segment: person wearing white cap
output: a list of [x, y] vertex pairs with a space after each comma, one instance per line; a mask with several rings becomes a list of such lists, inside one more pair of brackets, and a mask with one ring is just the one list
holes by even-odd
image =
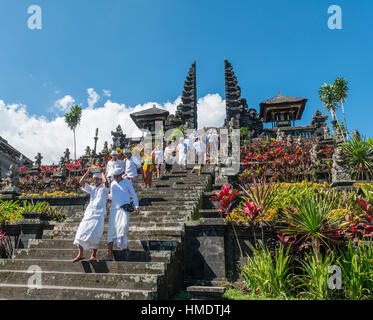
[[136, 157], [132, 156], [131, 149], [125, 149], [124, 152], [125, 159], [124, 162], [124, 172], [125, 170], [124, 177], [125, 179], [129, 179], [132, 183], [133, 186], [135, 190], [137, 189], [138, 169], [142, 168], [141, 167], [141, 162], [137, 161], [136, 162]]
[[106, 168], [106, 175], [110, 184], [113, 180], [113, 171], [117, 168], [122, 168], [124, 171], [124, 161], [119, 159], [119, 155], [117, 151], [115, 150], [114, 149], [111, 153], [112, 160], [108, 161]]
[[109, 191], [108, 184], [105, 175], [102, 173], [94, 173], [93, 178], [94, 186], [88, 185], [85, 180], [90, 171], [90, 167], [78, 183], [82, 186], [82, 190], [90, 194], [90, 201], [85, 211], [84, 216], [79, 226], [75, 237], [74, 244], [78, 246], [79, 251], [77, 257], [72, 261], [75, 262], [83, 259], [83, 251], [85, 250], [92, 249], [92, 253], [89, 260], [93, 261], [96, 260], [96, 256], [99, 242], [104, 229], [104, 221], [106, 214], [106, 207]]
[[[106, 260], [113, 260], [113, 244], [122, 249], [127, 249], [128, 240], [129, 218], [129, 212], [133, 211], [133, 206], [134, 204], [136, 213], [139, 213], [139, 202], [135, 191], [129, 179], [123, 179], [123, 168], [116, 168], [113, 172], [114, 181], [110, 184], [110, 191], [109, 198], [111, 198], [111, 203], [109, 220], [108, 225], [108, 252]], [[131, 205], [131, 197], [133, 201]]]

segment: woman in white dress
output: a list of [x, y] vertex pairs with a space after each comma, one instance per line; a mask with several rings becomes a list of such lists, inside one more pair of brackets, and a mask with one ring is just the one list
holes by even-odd
[[123, 179], [123, 169], [117, 168], [113, 173], [114, 180], [110, 186], [110, 193], [109, 198], [111, 198], [111, 205], [108, 226], [108, 252], [106, 260], [110, 261], [114, 259], [113, 252], [113, 244], [122, 249], [127, 249], [128, 240], [129, 218], [128, 210], [131, 205], [131, 199], [132, 199], [137, 215], [139, 212], [139, 204], [137, 195], [130, 180], [126, 179]]
[[178, 163], [181, 168], [184, 168], [186, 165], [187, 151], [187, 147], [184, 143], [184, 139], [182, 138], [180, 138], [179, 143], [176, 148], [176, 149], [178, 153]]
[[167, 146], [164, 151], [164, 156], [165, 166], [164, 175], [170, 174], [172, 170], [172, 167], [174, 162], [173, 151], [174, 151], [171, 140], [170, 142], [169, 140], [167, 143]]
[[74, 244], [78, 246], [78, 254], [73, 261], [74, 262], [84, 259], [83, 254], [84, 250], [92, 249], [92, 253], [89, 260], [93, 261], [96, 260], [98, 245], [104, 229], [104, 221], [106, 214], [106, 206], [109, 190], [105, 175], [102, 173], [94, 173], [93, 178], [94, 186], [88, 185], [85, 180], [90, 171], [90, 167], [79, 182], [82, 188], [82, 190], [90, 194], [90, 201], [88, 206], [85, 211], [84, 216], [79, 226], [75, 237]]

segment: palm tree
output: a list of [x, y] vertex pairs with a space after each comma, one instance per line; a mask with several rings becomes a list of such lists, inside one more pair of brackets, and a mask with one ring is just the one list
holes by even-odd
[[82, 114], [82, 108], [77, 105], [73, 106], [72, 105], [70, 112], [69, 112], [64, 115], [65, 119], [65, 121], [70, 129], [73, 131], [74, 137], [74, 157], [76, 161], [76, 132], [75, 132], [77, 127], [80, 123], [81, 118]]
[[335, 95], [337, 100], [341, 105], [343, 115], [344, 119], [344, 125], [347, 132], [347, 125], [345, 113], [344, 108], [345, 97], [346, 99], [348, 96], [348, 81], [344, 78], [338, 78], [334, 80], [333, 84]]
[[320, 99], [326, 109], [326, 110], [330, 112], [332, 117], [332, 120], [336, 120], [336, 115], [335, 113], [338, 108], [336, 94], [333, 85], [329, 85], [325, 83], [324, 83], [322, 87], [320, 88], [318, 92], [319, 92]]
[[324, 84], [318, 91], [320, 98], [320, 99], [326, 109], [327, 110], [331, 113], [332, 119], [332, 120], [336, 122], [342, 134], [344, 140], [345, 142], [345, 136], [343, 133], [336, 115], [336, 111], [338, 108], [338, 101], [337, 96], [334, 85], [333, 84], [329, 85], [325, 83]]

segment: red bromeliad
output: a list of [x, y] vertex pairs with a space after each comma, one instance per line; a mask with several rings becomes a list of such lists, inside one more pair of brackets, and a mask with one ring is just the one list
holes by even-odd
[[249, 219], [252, 223], [256, 219], [259, 214], [261, 210], [261, 208], [256, 206], [253, 202], [248, 202], [250, 201], [245, 200], [245, 204], [241, 210], [240, 209], [240, 214], [246, 218], [250, 218]]
[[210, 198], [214, 201], [216, 201], [220, 204], [218, 208], [222, 217], [223, 213], [225, 215], [229, 214], [234, 200], [238, 196], [239, 192], [232, 188], [231, 190], [231, 186], [230, 184], [228, 185], [222, 186], [221, 191], [216, 193]]

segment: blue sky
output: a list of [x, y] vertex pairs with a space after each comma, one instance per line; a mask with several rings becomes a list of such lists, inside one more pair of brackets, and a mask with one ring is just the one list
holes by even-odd
[[[2, 0], [0, 15], [0, 98], [7, 104], [16, 103], [26, 105], [28, 114], [47, 117], [50, 121], [57, 115], [52, 110], [55, 101], [67, 95], [72, 96], [77, 103], [87, 106], [87, 88], [94, 88], [100, 96], [99, 105], [104, 103], [102, 89], [108, 89], [111, 93], [110, 100], [130, 106], [134, 106], [152, 101], [162, 104], [175, 101], [180, 94], [187, 71], [193, 60], [197, 61], [197, 80], [199, 97], [217, 93], [224, 99], [224, 77], [223, 58], [227, 57], [234, 67], [242, 92], [250, 107], [258, 108], [260, 102], [277, 95], [280, 90], [283, 95], [306, 97], [309, 101], [300, 125], [308, 123], [316, 108], [322, 108], [317, 92], [319, 87], [325, 82], [330, 82], [339, 76], [346, 77], [350, 83], [350, 95], [345, 106], [349, 127], [359, 129], [362, 133], [373, 136], [371, 95], [373, 67], [372, 60], [373, 2], [369, 0], [349, 1], [303, 0], [265, 1], [235, 0], [74, 0]], [[43, 30], [28, 30], [27, 25], [27, 7], [32, 4], [42, 7]], [[343, 30], [329, 30], [327, 26], [328, 15], [327, 8], [334, 4], [340, 5], [343, 13]]]

